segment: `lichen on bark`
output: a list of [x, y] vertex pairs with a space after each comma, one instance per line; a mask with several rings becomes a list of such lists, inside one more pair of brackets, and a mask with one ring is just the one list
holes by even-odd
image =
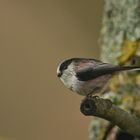
[[[127, 41], [131, 42], [135, 44], [134, 47], [138, 46], [136, 42], [140, 39], [140, 1], [138, 0], [105, 0], [104, 10], [102, 23], [101, 36], [101, 44], [102, 52], [103, 52], [101, 55], [102, 59], [114, 64], [118, 64], [119, 63], [118, 58], [119, 57], [122, 55], [122, 48], [125, 44], [125, 41]], [[131, 48], [131, 44], [129, 47]], [[134, 53], [136, 52], [131, 51]]]

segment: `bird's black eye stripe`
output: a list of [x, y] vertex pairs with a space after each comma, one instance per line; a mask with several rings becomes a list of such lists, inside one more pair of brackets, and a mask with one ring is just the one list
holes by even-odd
[[66, 70], [69, 65], [70, 63], [71, 65], [72, 59], [70, 59], [65, 61], [61, 64], [60, 69], [61, 72], [65, 70], [65, 68]]

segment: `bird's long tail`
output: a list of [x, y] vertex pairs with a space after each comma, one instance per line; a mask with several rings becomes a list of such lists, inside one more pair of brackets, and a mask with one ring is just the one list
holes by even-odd
[[116, 71], [124, 71], [128, 70], [137, 71], [139, 70], [140, 72], [140, 66], [119, 66], [113, 69]]

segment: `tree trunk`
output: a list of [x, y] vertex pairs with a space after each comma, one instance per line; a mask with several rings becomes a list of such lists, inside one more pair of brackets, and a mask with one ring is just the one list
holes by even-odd
[[[101, 35], [100, 39], [101, 51], [101, 58], [104, 62], [108, 62], [113, 64], [124, 65], [130, 64], [133, 65], [140, 65], [140, 56], [139, 58], [140, 53], [139, 49], [140, 29], [140, 0], [103, 0], [105, 1], [102, 24]], [[104, 97], [110, 99], [113, 103], [115, 105], [130, 113], [136, 115], [140, 119], [140, 72], [139, 71], [135, 72], [122, 73], [114, 77], [110, 83], [109, 88], [110, 86], [110, 91], [105, 94]], [[94, 117], [91, 123], [90, 128], [90, 140], [119, 140], [122, 136], [124, 140], [125, 138], [134, 140], [135, 138], [127, 133], [122, 132], [118, 127], [112, 125], [108, 122], [104, 120]], [[125, 118], [124, 121], [125, 123]]]

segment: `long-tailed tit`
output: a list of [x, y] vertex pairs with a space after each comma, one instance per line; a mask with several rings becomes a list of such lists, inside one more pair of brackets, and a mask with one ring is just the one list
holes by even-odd
[[57, 75], [61, 80], [65, 86], [74, 92], [78, 93], [78, 94], [86, 96], [89, 95], [93, 95], [96, 93], [101, 92], [113, 75], [121, 71], [128, 70], [140, 70], [140, 66], [119, 66], [101, 62], [101, 61], [95, 59], [81, 58], [74, 58], [63, 61], [58, 67], [57, 70]]

